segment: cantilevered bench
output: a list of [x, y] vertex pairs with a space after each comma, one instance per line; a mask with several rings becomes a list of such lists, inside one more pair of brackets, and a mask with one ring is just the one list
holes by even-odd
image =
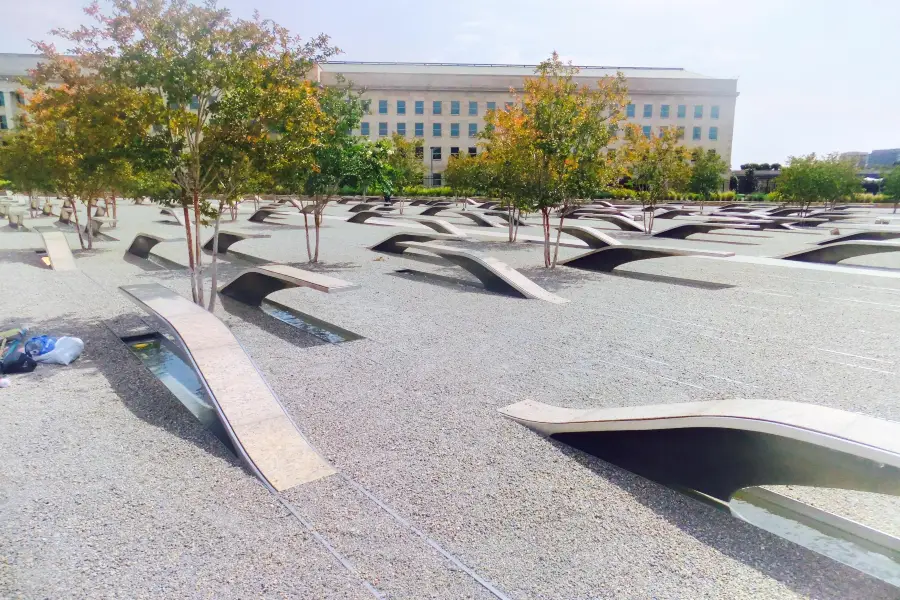
[[697, 214], [699, 211], [694, 210], [680, 209], [667, 209], [655, 214], [654, 219], [671, 219], [678, 216], [689, 216]]
[[168, 216], [175, 220], [179, 225], [184, 225], [184, 220], [182, 215], [179, 215], [177, 211], [170, 208], [162, 208], [159, 214], [161, 215]]
[[471, 220], [481, 227], [505, 227], [504, 225], [490, 220], [485, 217], [483, 212], [456, 210], [452, 213], [458, 216], [467, 218]]
[[602, 240], [594, 241], [595, 244], [606, 244], [598, 248], [559, 263], [566, 266], [587, 270], [610, 272], [620, 265], [641, 260], [682, 256], [714, 257], [719, 258], [734, 256], [732, 252], [709, 251], [685, 248], [673, 248], [661, 246], [643, 245], [619, 242], [595, 230], [596, 233], [616, 243], [611, 244]]
[[485, 215], [498, 217], [508, 223], [512, 220], [518, 225], [523, 226], [523, 225], [527, 226], [528, 224], [524, 217], [521, 217], [521, 215], [511, 218], [510, 214], [506, 211], [500, 210], [489, 210], [484, 213]]
[[352, 213], [356, 213], [371, 210], [377, 205], [372, 203], [361, 203], [349, 208], [348, 212]]
[[458, 240], [465, 239], [461, 236], [444, 234], [433, 232], [420, 232], [405, 231], [392, 234], [380, 242], [370, 247], [372, 251], [396, 254], [402, 254], [406, 248], [399, 245], [404, 242], [425, 242], [437, 240]]
[[867, 255], [889, 252], [900, 252], [900, 243], [893, 243], [885, 241], [849, 241], [847, 242], [837, 242], [807, 250], [790, 253], [776, 258], [787, 260], [814, 263], [836, 264], [841, 261], [851, 258]]
[[253, 213], [248, 219], [250, 222], [261, 223], [265, 222], [270, 217], [284, 217], [289, 215], [291, 213], [285, 212], [281, 207], [267, 207], [265, 208], [261, 208]]
[[397, 217], [424, 225], [437, 232], [461, 237], [466, 237], [465, 233], [454, 225], [445, 220], [432, 217], [428, 217], [407, 215], [397, 215]]
[[576, 225], [564, 225], [561, 227], [557, 227], [558, 230], [568, 235], [575, 237], [585, 243], [590, 248], [594, 249], [620, 245], [621, 242], [601, 231], [588, 226]]
[[281, 491], [334, 474], [334, 469], [309, 445], [240, 344], [228, 328], [210, 312], [159, 284], [121, 286], [122, 292], [161, 323], [184, 349], [190, 365], [196, 372], [235, 448], [250, 470], [272, 489]]
[[129, 247], [126, 251], [126, 254], [130, 254], [143, 259], [149, 258], [150, 252], [156, 245], [163, 242], [180, 240], [184, 238], [168, 238], [152, 234], [142, 232], [137, 234]]
[[9, 226], [15, 228], [24, 228], [24, 223], [25, 213], [20, 210], [10, 210], [8, 217]]
[[[226, 230], [220, 230], [218, 233], [218, 254], [225, 254], [231, 246], [240, 241], [247, 239], [258, 239], [272, 237], [267, 234], [257, 234]], [[213, 251], [215, 244], [215, 234], [203, 245], [203, 250]]]
[[758, 230], [760, 228], [752, 225], [742, 224], [712, 223], [685, 223], [651, 234], [652, 237], [677, 239], [686, 239], [688, 236], [700, 233], [708, 233], [715, 230], [726, 229]]
[[357, 212], [346, 219], [347, 222], [361, 224], [372, 218], [392, 218], [395, 216], [371, 210]]
[[637, 222], [630, 218], [612, 214], [591, 214], [593, 215], [583, 217], [575, 215], [568, 218], [600, 220], [608, 222], [615, 225], [620, 229], [626, 231], [645, 232], [645, 230], [641, 223]]
[[233, 280], [219, 289], [219, 293], [249, 305], [260, 306], [266, 296], [282, 289], [304, 287], [327, 293], [332, 293], [357, 288], [358, 285], [326, 275], [303, 270], [286, 265], [278, 264], [270, 264], [248, 269], [240, 274]]
[[86, 235], [88, 232], [90, 226], [92, 237], [98, 237], [101, 233], [101, 227], [104, 225], [108, 225], [111, 227], [115, 225], [118, 219], [93, 217], [89, 225], [86, 223], [83, 230]]
[[864, 240], [877, 241], [882, 241], [900, 238], [900, 231], [860, 231], [831, 237], [816, 243], [821, 246], [840, 242]]
[[749, 400], [727, 400], [613, 408], [573, 409], [552, 406], [529, 400], [499, 409], [502, 414], [542, 434], [661, 483], [693, 489], [726, 502], [741, 488], [765, 485], [796, 485], [848, 489], [900, 496], [900, 424], [863, 415], [805, 403], [753, 399]]
[[401, 251], [412, 249], [432, 253], [461, 267], [479, 279], [487, 290], [509, 296], [543, 300], [557, 304], [562, 304], [570, 301], [547, 291], [508, 265], [496, 259], [465, 250], [419, 242], [407, 241], [396, 243]]
[[439, 206], [430, 206], [418, 214], [422, 216], [434, 216], [440, 213], [440, 212], [448, 210], [448, 206], [441, 205]]
[[50, 262], [51, 268], [56, 271], [68, 271], [77, 269], [69, 244], [63, 232], [57, 231], [42, 231], [41, 234], [43, 244]]

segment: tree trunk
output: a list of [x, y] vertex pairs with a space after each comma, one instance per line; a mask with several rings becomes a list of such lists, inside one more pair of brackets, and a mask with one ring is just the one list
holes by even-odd
[[86, 233], [88, 241], [88, 249], [92, 249], [93, 237], [93, 229], [92, 225], [93, 221], [92, 209], [93, 205], [93, 200], [89, 200], [87, 206], [87, 231]]
[[81, 248], [85, 249], [86, 247], [79, 221], [78, 217], [78, 213], [76, 208], [76, 204], [73, 198], [68, 199], [69, 206], [72, 211], [72, 216], [74, 217], [76, 230], [78, 234]]
[[541, 207], [542, 223], [544, 239], [544, 266], [548, 268], [551, 264], [550, 245], [550, 207]]
[[517, 241], [517, 237], [519, 229], [519, 226], [518, 217], [521, 217], [521, 209], [517, 208], [516, 207], [514, 215], [515, 213], [517, 217], [517, 218], [513, 233], [513, 242]]
[[113, 193], [111, 198], [112, 202], [112, 217], [113, 219], [117, 219], [117, 200], [115, 194]]
[[[308, 262], [312, 262], [313, 256], [311, 246], [310, 233], [308, 223], [308, 214], [305, 212], [303, 212], [304, 223], [306, 242], [306, 246], [308, 257]], [[302, 208], [302, 201], [301, 206]]]
[[186, 240], [188, 252], [190, 279], [191, 277], [192, 298], [195, 303], [198, 303], [197, 282], [195, 271], [194, 250], [191, 231], [189, 210], [187, 205], [183, 204], [184, 225], [186, 232]]
[[561, 234], [561, 229], [563, 226], [565, 215], [565, 211], [561, 211], [560, 213], [559, 228], [557, 233], [555, 247], [552, 261], [551, 268], [555, 268], [558, 258], [558, 254], [560, 242]]
[[515, 230], [516, 226], [515, 211], [513, 204], [508, 205], [508, 213], [509, 217], [508, 224], [508, 234], [509, 242], [513, 242], [515, 239]]
[[217, 293], [217, 261], [219, 242], [218, 236], [220, 227], [221, 213], [223, 209], [223, 202], [220, 201], [214, 227], [213, 250], [213, 254], [211, 262], [211, 283], [210, 298], [208, 307], [208, 311], [212, 313], [214, 310]]
[[200, 215], [199, 192], [196, 188], [193, 192], [194, 224], [194, 249], [196, 260], [196, 278], [197, 296], [198, 304], [204, 305], [204, 295], [202, 273], [202, 260], [200, 236]]

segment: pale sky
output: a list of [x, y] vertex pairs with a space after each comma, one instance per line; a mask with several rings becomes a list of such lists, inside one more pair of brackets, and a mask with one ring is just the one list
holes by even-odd
[[[323, 31], [344, 51], [341, 60], [534, 64], [556, 50], [565, 58], [582, 65], [681, 67], [710, 76], [735, 77], [739, 79], [732, 162], [784, 162], [788, 155], [900, 147], [900, 0], [755, 0], [746, 3], [729, 0], [458, 0], [227, 0], [219, 2], [238, 16], [249, 16], [254, 9], [305, 37]], [[73, 27], [85, 20], [78, 0], [41, 0], [25, 2], [9, 0], [4, 7], [5, 32], [0, 41], [0, 52], [31, 52], [30, 39], [48, 39], [46, 32], [53, 27]]]

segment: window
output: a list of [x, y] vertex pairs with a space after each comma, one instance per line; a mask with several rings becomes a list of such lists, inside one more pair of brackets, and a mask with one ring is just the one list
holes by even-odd
[[414, 106], [414, 110], [416, 115], [423, 115], [424, 113], [424, 101], [418, 100], [416, 100]]
[[678, 126], [677, 129], [677, 135], [678, 139], [684, 139], [685, 135], [685, 127], [683, 126]]
[[421, 159], [425, 158], [424, 157], [424, 147], [420, 145], [419, 145], [415, 147], [415, 157]]
[[0, 107], [6, 106], [5, 105], [5, 97], [1, 90], [0, 92]]
[[414, 126], [414, 133], [415, 137], [423, 137], [424, 135], [424, 124], [422, 123], [415, 123]]
[[478, 133], [478, 124], [476, 123], [469, 123], [468, 126], [468, 136], [471, 137], [476, 137]]
[[487, 102], [486, 105], [486, 109], [487, 111], [491, 111], [496, 110], [496, 102]]
[[713, 126], [709, 128], [709, 139], [715, 141], [718, 139], [718, 127]]
[[363, 100], [362, 102], [362, 106], [364, 114], [370, 114], [371, 112], [371, 100]]
[[692, 139], [695, 140], [701, 140], [702, 136], [701, 129], [702, 128], [698, 126], [694, 126], [693, 129]]
[[368, 122], [362, 122], [360, 128], [360, 132], [362, 136], [368, 136], [370, 133], [370, 127]]
[[7, 130], [8, 128], [6, 116], [2, 115], [0, 115], [0, 130]]
[[451, 101], [451, 115], [459, 115], [460, 113], [460, 101], [453, 100], [455, 101]]
[[406, 102], [403, 100], [398, 100], [396, 106], [396, 111], [398, 115], [405, 115], [406, 113]]
[[677, 112], [677, 118], [681, 119], [686, 118], [686, 105], [678, 105]]
[[720, 107], [717, 105], [713, 105], [712, 107], [711, 105], [711, 110], [710, 115], [712, 119], [719, 119], [720, 111]]
[[506, 111], [508, 111], [514, 107], [515, 103], [510, 101], [507, 102], [506, 101], [504, 107]]
[[703, 105], [695, 105], [694, 108], [694, 118], [698, 119], [703, 118]]
[[383, 137], [388, 135], [388, 124], [385, 122], [379, 122], [378, 127], [378, 135]]
[[451, 137], [459, 137], [460, 130], [459, 123], [451, 123], [450, 128], [450, 133]]
[[438, 115], [442, 114], [442, 101], [433, 101], [433, 113], [434, 115]]
[[442, 133], [442, 124], [440, 123], [434, 123], [433, 126], [433, 134], [432, 132], [433, 137], [441, 137]]
[[478, 114], [478, 102], [476, 101], [469, 101], [468, 110], [469, 117], [470, 116], [477, 116]]
[[660, 117], [663, 118], [669, 118], [670, 114], [670, 106], [666, 104], [660, 106]]
[[643, 126], [642, 129], [643, 134], [647, 139], [651, 138], [651, 127], [649, 126]]
[[383, 115], [387, 115], [388, 113], [388, 104], [387, 100], [379, 100], [378, 103], [378, 114]]
[[431, 147], [431, 154], [432, 160], [441, 160], [442, 156], [442, 148], [440, 147]]
[[199, 108], [199, 100], [197, 96], [192, 96], [190, 102], [190, 109], [193, 110], [198, 110]]
[[652, 118], [653, 112], [653, 105], [651, 104], [644, 104], [643, 109], [643, 117], [646, 118]]
[[432, 182], [435, 187], [440, 187], [442, 183], [442, 174], [438, 173], [436, 173], [432, 175]]
[[459, 156], [459, 147], [451, 147], [450, 150], [450, 156], [458, 158]]
[[626, 115], [629, 119], [635, 117], [635, 105], [631, 103], [629, 103], [626, 108]]
[[402, 136], [406, 136], [406, 123], [404, 122], [400, 122], [396, 124], [396, 131], [398, 135]]
[[469, 147], [468, 149], [468, 153], [470, 157], [475, 157], [477, 154], [477, 147]]

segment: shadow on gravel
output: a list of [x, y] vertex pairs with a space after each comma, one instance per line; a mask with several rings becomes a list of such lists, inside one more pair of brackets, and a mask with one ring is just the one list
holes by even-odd
[[731, 284], [725, 284], [707, 281], [661, 275], [657, 275], [631, 271], [617, 271], [609, 273], [609, 272], [603, 274], [610, 276], [675, 285], [700, 289], [713, 290], [713, 291], [733, 288], [738, 286]]
[[[884, 597], [895, 597], [896, 588], [761, 529], [673, 490], [580, 451], [558, 441], [549, 439], [552, 445], [576, 465], [587, 469], [630, 494], [632, 498], [687, 534], [728, 557], [740, 562], [781, 583], [801, 596], [830, 600], [858, 597], [861, 589], [870, 591], [879, 586], [883, 586]], [[636, 536], [646, 535], [644, 531], [630, 532]]]
[[[307, 348], [329, 344], [311, 334], [290, 325], [274, 317], [267, 314], [260, 308], [248, 305], [220, 294], [218, 299], [224, 311], [230, 316], [257, 327], [282, 340], [299, 348]], [[235, 323], [230, 319], [224, 320], [231, 328]]]
[[[69, 387], [79, 393], [91, 393], [76, 381], [80, 371], [95, 370], [105, 378], [124, 406], [138, 418], [152, 426], [160, 428], [235, 466], [242, 466], [241, 462], [209, 431], [194, 418], [191, 414], [102, 321], [94, 318], [82, 319], [71, 313], [60, 318], [30, 323], [34, 335], [45, 334], [55, 336], [69, 335], [82, 339], [85, 345], [84, 353], [74, 362], [67, 366], [53, 365], [40, 365], [30, 374], [16, 375], [13, 385], [34, 385], [36, 401], [40, 398], [40, 383], [43, 378], [63, 376], [71, 379], [72, 383]], [[82, 443], [91, 444], [91, 439], [87, 438]], [[122, 448], [123, 453], [129, 448]]]
[[[470, 292], [505, 297], [501, 294], [497, 294], [487, 291], [480, 282], [447, 276], [411, 269], [402, 269], [388, 273], [388, 275], [412, 281], [423, 281], [427, 283], [460, 292]], [[459, 289], [460, 285], [467, 289]]]
[[43, 270], [49, 270], [40, 259], [46, 254], [42, 251], [32, 250], [8, 250], [6, 251], [0, 251], [0, 265], [7, 264], [21, 264]]

